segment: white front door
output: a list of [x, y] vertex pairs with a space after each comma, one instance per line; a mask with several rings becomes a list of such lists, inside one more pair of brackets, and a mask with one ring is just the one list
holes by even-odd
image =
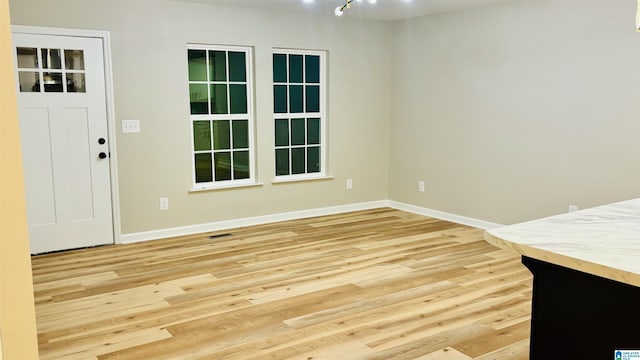
[[16, 55], [19, 111], [31, 249], [32, 254], [114, 243], [111, 198], [110, 166], [103, 50], [102, 39], [97, 38], [13, 33], [13, 38]]

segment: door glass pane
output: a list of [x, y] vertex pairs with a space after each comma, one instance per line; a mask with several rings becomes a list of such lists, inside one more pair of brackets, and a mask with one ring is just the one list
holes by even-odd
[[84, 61], [83, 50], [65, 50], [65, 68], [68, 70], [84, 70]]
[[209, 51], [210, 78], [211, 81], [226, 81], [226, 51]]
[[249, 178], [249, 151], [235, 151], [233, 154], [233, 164], [234, 176], [233, 174], [234, 179], [245, 179]]
[[247, 114], [247, 90], [245, 84], [230, 84], [229, 86], [230, 106], [231, 114]]
[[318, 147], [310, 147], [308, 148], [307, 149], [307, 173], [313, 173], [320, 172], [320, 148]]
[[196, 151], [211, 150], [211, 128], [210, 121], [193, 121], [193, 132], [194, 150]]
[[205, 84], [189, 84], [190, 92], [190, 100], [191, 114], [209, 114], [208, 105], [208, 86]]
[[276, 176], [288, 175], [290, 174], [289, 167], [289, 149], [276, 149]]
[[38, 69], [38, 62], [37, 49], [33, 48], [17, 47], [17, 60], [18, 68], [27, 68]]
[[280, 82], [287, 82], [287, 58], [285, 54], [273, 54], [273, 81], [277, 83]]
[[305, 119], [291, 119], [291, 145], [305, 145]]
[[62, 69], [62, 65], [61, 54], [60, 49], [50, 49], [43, 48], [41, 51], [43, 68], [48, 69]]
[[292, 174], [301, 174], [305, 173], [305, 148], [293, 148], [292, 150], [291, 148], [292, 154]]
[[223, 84], [212, 84], [211, 87], [211, 92], [210, 96], [211, 110], [212, 114], [228, 114], [227, 99], [227, 85]]
[[206, 55], [206, 50], [188, 50], [188, 61], [189, 81], [207, 81]]
[[287, 86], [283, 85], [274, 85], [274, 113], [287, 113]]
[[233, 149], [240, 149], [249, 148], [248, 120], [233, 120]]
[[212, 170], [212, 157], [210, 153], [204, 154], [195, 154], [195, 173], [196, 183], [209, 182], [213, 181]]
[[217, 120], [213, 122], [213, 144], [215, 150], [223, 150], [230, 149], [230, 124], [229, 120]]
[[320, 144], [320, 119], [318, 118], [311, 118], [307, 120], [307, 144]]
[[315, 55], [306, 55], [305, 58], [305, 81], [308, 83], [320, 83], [320, 57]]
[[21, 92], [41, 92], [41, 88], [39, 78], [39, 72], [33, 72], [21, 71], [18, 73], [19, 77], [19, 84]]
[[275, 119], [275, 146], [289, 146], [289, 123], [288, 119]]
[[85, 73], [66, 73], [67, 88], [67, 92], [78, 92], [82, 93], [86, 92], [85, 79]]
[[289, 82], [294, 83], [303, 83], [303, 55], [289, 55]]
[[244, 52], [229, 52], [229, 80], [231, 81], [246, 82], [246, 57]]
[[218, 152], [214, 154], [215, 164], [215, 181], [224, 181], [232, 179], [231, 174], [231, 152]]
[[290, 113], [303, 113], [303, 86], [299, 85], [293, 85], [289, 87], [290, 97], [289, 95], [290, 107]]
[[43, 74], [44, 82], [44, 92], [63, 92], [62, 73], [52, 73], [46, 72]]
[[320, 87], [315, 85], [312, 86], [306, 86], [306, 112], [310, 113], [311, 112], [320, 112]]

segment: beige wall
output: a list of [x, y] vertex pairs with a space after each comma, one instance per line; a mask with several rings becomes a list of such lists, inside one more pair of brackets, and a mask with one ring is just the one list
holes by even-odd
[[[13, 24], [19, 24], [109, 30], [112, 36], [116, 110], [116, 119], [142, 119], [142, 134], [117, 134], [123, 233], [128, 233], [366, 201], [388, 199], [494, 222], [509, 223], [564, 212], [570, 204], [585, 207], [640, 196], [638, 159], [640, 127], [637, 101], [640, 97], [639, 38], [633, 29], [636, 2], [632, 0], [512, 0], [465, 10], [394, 23], [387, 23], [304, 13], [298, 14], [218, 7], [186, 1], [152, 0], [98, 2], [67, 0], [11, 0]], [[255, 46], [258, 179], [265, 184], [261, 187], [189, 194], [191, 177], [185, 44], [190, 42]], [[324, 49], [329, 51], [329, 170], [335, 180], [273, 185], [270, 51], [272, 47]], [[158, 211], [158, 197], [169, 196], [171, 205], [169, 212]], [[351, 192], [344, 189], [345, 178], [353, 178], [355, 187]], [[418, 180], [425, 180], [426, 192], [417, 192]]]
[[8, 5], [7, 0], [0, 0], [0, 78], [2, 82], [0, 89], [0, 107], [2, 111], [0, 121], [0, 339], [2, 343], [0, 357], [9, 360], [33, 360], [38, 358], [35, 322], [34, 303], [26, 215], [19, 134], [14, 78], [13, 51], [11, 45]]
[[[221, 7], [188, 2], [164, 0], [109, 1], [61, 0], [52, 3], [48, 0], [13, 0], [11, 4], [13, 24], [106, 30], [111, 32], [117, 121], [124, 119], [141, 119], [141, 134], [121, 134], [118, 124], [117, 146], [123, 233], [129, 233], [300, 210], [388, 199], [388, 127], [390, 103], [390, 63], [391, 25], [383, 22], [337, 19], [331, 14], [285, 13]], [[191, 183], [186, 46], [188, 42], [255, 46], [256, 119], [258, 180], [264, 184], [259, 187], [196, 193], [189, 193]], [[271, 51], [275, 47], [328, 50], [329, 76], [328, 120], [329, 124], [329, 173], [336, 179], [273, 185], [274, 169], [271, 80]], [[161, 195], [170, 197], [170, 211], [160, 212], [158, 202]], [[347, 178], [353, 178], [354, 189], [348, 192], [344, 186]]]
[[[390, 199], [499, 223], [511, 223], [567, 211], [570, 204], [586, 207], [640, 196], [640, 35], [634, 31], [636, 0], [514, 0], [468, 10], [396, 23], [393, 36], [392, 110], [390, 148]], [[419, 194], [416, 183], [423, 179], [427, 190]]]

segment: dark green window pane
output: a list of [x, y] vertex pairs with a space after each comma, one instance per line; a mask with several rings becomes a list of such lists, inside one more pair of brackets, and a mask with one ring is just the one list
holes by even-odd
[[210, 81], [226, 81], [226, 51], [209, 51]]
[[230, 106], [231, 114], [247, 114], [247, 90], [245, 84], [230, 84], [229, 87], [230, 102]]
[[299, 85], [293, 85], [289, 87], [289, 95], [290, 113], [303, 113], [303, 86]]
[[208, 105], [208, 93], [207, 88], [209, 87], [205, 84], [189, 84], [190, 98], [190, 107], [192, 115], [205, 114], [209, 114]]
[[211, 150], [211, 130], [209, 121], [193, 121], [193, 130], [194, 150], [197, 151]]
[[211, 100], [210, 98], [211, 106], [211, 114], [228, 114], [227, 101], [227, 85], [223, 84], [212, 84], [211, 87]]
[[288, 175], [290, 174], [289, 167], [289, 149], [276, 149], [276, 176]]
[[188, 50], [188, 61], [189, 81], [207, 81], [206, 55], [206, 50]]
[[229, 80], [231, 81], [246, 82], [246, 56], [244, 52], [228, 52], [229, 60]]
[[235, 180], [242, 179], [246, 179], [250, 177], [249, 170], [249, 151], [235, 151], [233, 154], [233, 169], [234, 173], [233, 176]]
[[291, 174], [302, 174], [306, 172], [305, 165], [305, 148], [291, 148], [292, 167]]
[[305, 145], [306, 140], [305, 137], [305, 119], [291, 119], [291, 145]]
[[275, 146], [289, 146], [289, 128], [288, 119], [275, 119]]
[[311, 85], [313, 86], [306, 86], [306, 112], [310, 113], [313, 112], [320, 112], [320, 86]]
[[310, 147], [308, 148], [307, 149], [307, 173], [313, 173], [320, 172], [320, 148], [318, 147]]
[[233, 148], [238, 149], [249, 148], [248, 120], [233, 120]]
[[213, 140], [214, 150], [221, 150], [230, 149], [230, 122], [227, 120], [217, 120], [213, 122]]
[[196, 183], [210, 182], [213, 180], [212, 173], [212, 158], [210, 152], [205, 154], [195, 154], [195, 175]]
[[273, 80], [275, 83], [282, 82], [287, 82], [287, 59], [285, 54], [273, 54]]
[[311, 118], [307, 120], [307, 144], [311, 145], [312, 144], [320, 144], [320, 119], [318, 118]]
[[312, 55], [305, 55], [305, 83], [320, 83], [320, 56]]
[[274, 113], [287, 113], [287, 86], [283, 85], [274, 85]]
[[219, 152], [214, 154], [215, 170], [215, 181], [224, 181], [232, 179], [231, 172], [231, 152]]
[[289, 55], [289, 83], [303, 83], [303, 55]]

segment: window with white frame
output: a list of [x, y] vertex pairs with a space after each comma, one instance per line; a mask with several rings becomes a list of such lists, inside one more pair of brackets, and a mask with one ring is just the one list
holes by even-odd
[[254, 157], [252, 82], [252, 51], [249, 47], [189, 45], [187, 50], [188, 66], [191, 130], [192, 128], [193, 177], [194, 189], [200, 189], [233, 186], [255, 183]]
[[325, 106], [326, 90], [325, 71], [326, 53], [320, 51], [273, 49], [273, 82], [275, 142], [275, 169], [276, 179], [300, 179], [317, 177], [326, 175], [326, 136], [325, 132], [326, 122]]

